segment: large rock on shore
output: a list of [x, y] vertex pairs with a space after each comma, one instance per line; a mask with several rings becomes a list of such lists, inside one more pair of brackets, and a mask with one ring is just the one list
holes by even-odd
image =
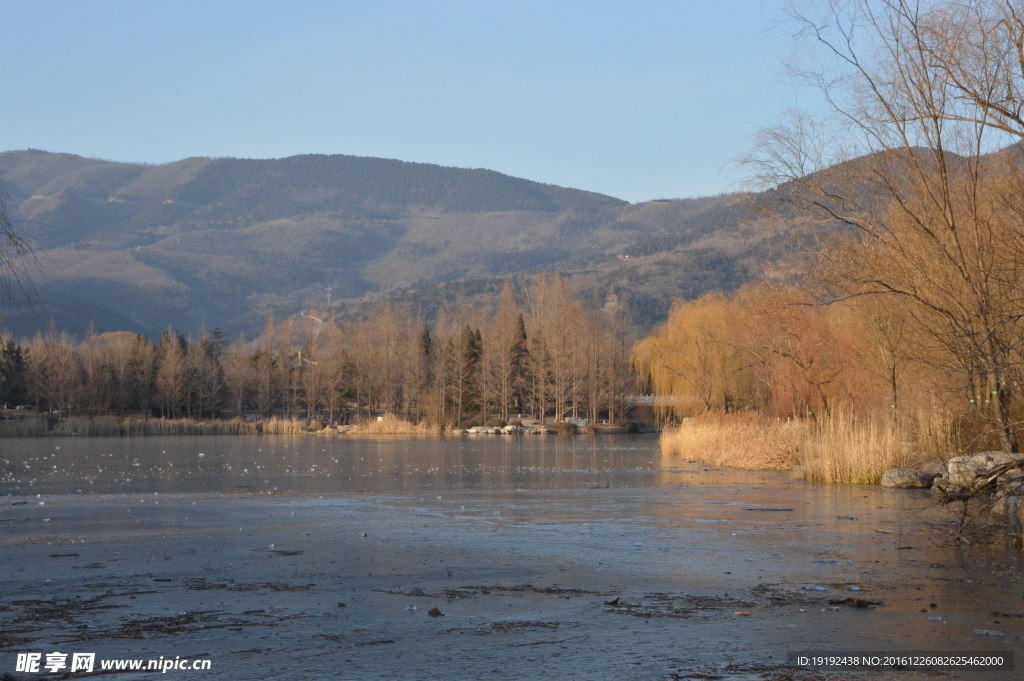
[[933, 477], [923, 472], [907, 468], [896, 468], [886, 471], [882, 476], [881, 481], [881, 485], [885, 487], [903, 489], [925, 489], [931, 486]]
[[933, 480], [937, 477], [946, 475], [947, 471], [947, 467], [945, 463], [941, 461], [936, 461], [925, 464], [921, 467], [921, 472], [928, 476]]
[[948, 490], [966, 488], [973, 484], [977, 476], [988, 472], [1004, 464], [1024, 462], [1024, 454], [1013, 454], [996, 451], [988, 451], [970, 455], [954, 457], [947, 462], [947, 472], [942, 481], [942, 487]]

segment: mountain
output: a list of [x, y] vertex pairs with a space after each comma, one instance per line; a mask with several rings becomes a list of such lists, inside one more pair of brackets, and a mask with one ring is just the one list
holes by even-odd
[[[11, 214], [34, 240], [40, 268], [35, 277], [39, 301], [59, 326], [81, 334], [91, 321], [97, 331], [124, 329], [156, 335], [169, 325], [185, 331], [217, 326], [230, 333], [258, 331], [267, 313], [285, 318], [310, 305], [323, 310], [329, 286], [332, 306], [351, 311], [383, 297], [395, 296], [424, 306], [454, 290], [487, 289], [504, 276], [551, 270], [564, 271], [599, 306], [612, 293], [631, 302], [639, 327], [661, 320], [674, 297], [690, 298], [712, 289], [732, 289], [760, 273], [761, 264], [789, 248], [783, 228], [750, 218], [739, 195], [630, 204], [614, 197], [515, 178], [493, 171], [340, 155], [305, 155], [271, 160], [191, 158], [162, 165], [120, 163], [27, 149], [0, 153], [0, 180], [8, 191]], [[29, 334], [44, 320], [40, 313], [25, 309], [14, 313], [8, 323], [15, 334]]]

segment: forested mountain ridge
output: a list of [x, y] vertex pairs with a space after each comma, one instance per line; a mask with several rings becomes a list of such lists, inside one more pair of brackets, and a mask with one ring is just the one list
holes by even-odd
[[[776, 227], [752, 221], [736, 195], [632, 204], [596, 193], [533, 182], [492, 171], [340, 155], [308, 155], [269, 160], [192, 158], [161, 165], [119, 163], [28, 149], [0, 154], [0, 179], [8, 190], [13, 215], [35, 240], [42, 268], [36, 280], [45, 310], [63, 327], [80, 334], [91, 321], [99, 331], [121, 329], [156, 334], [169, 325], [189, 332], [204, 323], [231, 331], [257, 331], [266, 315], [288, 316], [309, 305], [323, 310], [329, 286], [332, 304], [352, 308], [395, 293], [414, 302], [426, 291], [443, 289], [451, 282], [472, 282], [546, 270], [560, 270], [584, 287], [596, 306], [609, 294], [632, 300], [644, 324], [662, 319], [673, 297], [691, 298], [710, 289], [731, 289], [760, 272], [760, 261], [786, 249]], [[15, 334], [28, 334], [42, 321], [39, 314], [16, 313], [9, 324]]]

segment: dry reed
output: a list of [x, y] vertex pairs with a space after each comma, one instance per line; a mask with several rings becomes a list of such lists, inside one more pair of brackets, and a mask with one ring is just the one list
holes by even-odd
[[240, 419], [203, 421], [188, 419], [148, 419], [135, 417], [121, 419], [103, 418], [70, 418], [54, 423], [51, 428], [47, 418], [29, 418], [17, 420], [0, 421], [0, 437], [81, 436], [162, 436], [195, 435], [299, 434], [313, 432], [305, 420], [272, 418], [264, 421], [249, 422]]
[[47, 420], [44, 418], [32, 417], [30, 418], [7, 420], [0, 421], [0, 437], [35, 437], [47, 435], [49, 430]]
[[859, 417], [842, 411], [834, 412], [827, 417], [819, 420], [807, 429], [801, 448], [802, 478], [810, 481], [861, 484], [878, 484], [884, 472], [893, 468], [912, 467], [921, 463], [948, 459], [955, 447], [952, 417], [936, 406], [903, 414], [899, 421], [890, 414], [877, 414]]
[[762, 470], [775, 470], [789, 468], [798, 462], [798, 450], [804, 429], [798, 422], [782, 421], [751, 413], [708, 414], [688, 419], [679, 426], [663, 432], [660, 442], [662, 454], [713, 465]]
[[885, 470], [905, 466], [907, 462], [906, 448], [902, 446], [899, 430], [892, 422], [876, 418], [859, 418], [843, 413], [834, 413], [828, 417], [820, 419], [808, 428], [802, 443], [802, 480], [836, 483], [877, 484]]
[[678, 427], [662, 433], [661, 446], [663, 454], [714, 465], [760, 470], [782, 470], [800, 464], [800, 479], [831, 483], [878, 484], [883, 473], [890, 468], [910, 467], [929, 461], [947, 460], [954, 450], [953, 418], [937, 406], [904, 414], [899, 422], [890, 413], [858, 416], [839, 410], [816, 420], [781, 421], [754, 414], [709, 414], [687, 420]]
[[365, 421], [347, 432], [351, 434], [372, 434], [376, 435], [393, 434], [410, 434], [423, 435], [440, 433], [440, 429], [426, 423], [415, 424], [400, 419], [389, 413], [377, 419]]

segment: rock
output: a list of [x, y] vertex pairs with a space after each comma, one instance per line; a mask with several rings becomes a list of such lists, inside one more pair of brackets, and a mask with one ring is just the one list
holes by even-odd
[[604, 604], [607, 605], [611, 606], [618, 605], [620, 599], [618, 595], [614, 597], [610, 598], [605, 601]]
[[1008, 453], [1000, 451], [987, 451], [972, 455], [971, 460], [979, 464], [983, 463], [989, 470], [1008, 463], [1019, 463], [1024, 462], [1024, 454], [1018, 453]]
[[976, 477], [1005, 464], [1024, 462], [1024, 454], [1012, 454], [996, 451], [988, 451], [970, 455], [952, 457], [947, 464], [947, 472], [944, 477], [945, 481], [941, 484], [945, 492], [949, 492], [965, 488], [973, 484]]
[[939, 461], [927, 463], [921, 467], [921, 472], [933, 479], [939, 476], [944, 476], [947, 472], [946, 463]]
[[896, 468], [886, 471], [882, 476], [881, 485], [885, 487], [901, 489], [924, 489], [930, 487], [932, 483], [932, 478], [922, 472], [906, 468]]
[[971, 455], [952, 457], [947, 463], [947, 472], [944, 477], [943, 487], [948, 491], [971, 486], [977, 474], [987, 469], [983, 460], [974, 460]]
[[931, 490], [932, 495], [937, 499], [943, 499], [948, 495], [960, 488], [953, 488], [948, 479], [940, 475], [935, 478], [932, 483]]
[[347, 607], [347, 603], [343, 602], [338, 602], [337, 605], [337, 607]]
[[1011, 518], [1016, 515], [1021, 505], [1021, 502], [1024, 497], [1010, 494], [1001, 494], [996, 497], [990, 509], [990, 513], [994, 516], [1001, 518]]
[[806, 480], [806, 470], [805, 466], [801, 465], [794, 465], [791, 469], [790, 473], [791, 479], [796, 480]]
[[1012, 484], [1020, 482], [1024, 482], [1024, 469], [1013, 469], [1008, 471], [1001, 476], [1000, 480], [1006, 482], [1006, 484]]
[[362, 538], [366, 538], [367, 537], [367, 533], [363, 532], [365, 533], [361, 533], [360, 537]]
[[428, 616], [435, 617], [441, 617], [445, 616], [437, 606], [433, 606], [428, 612]]

